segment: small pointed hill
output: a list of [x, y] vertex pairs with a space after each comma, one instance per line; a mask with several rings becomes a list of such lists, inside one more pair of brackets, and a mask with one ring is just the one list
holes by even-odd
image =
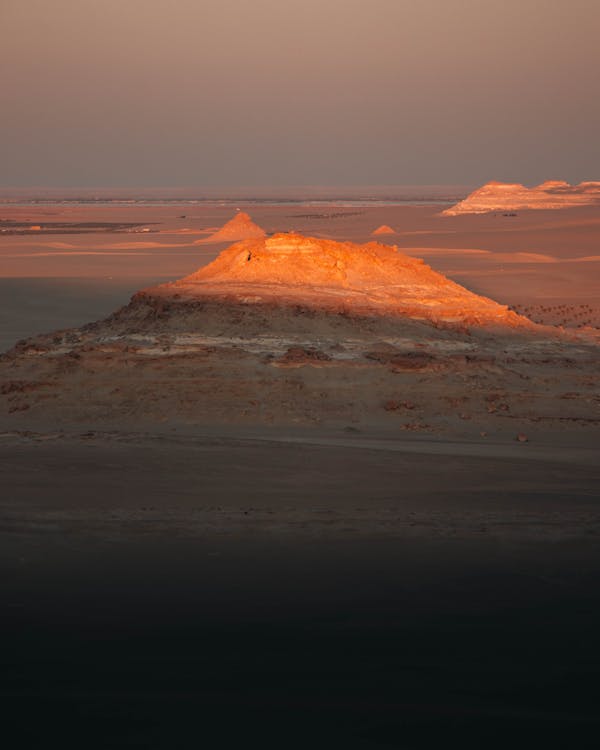
[[512, 327], [531, 326], [529, 321], [490, 299], [475, 294], [433, 270], [421, 260], [402, 254], [396, 247], [373, 242], [361, 245], [309, 237], [294, 233], [280, 233], [268, 238], [241, 241], [227, 248], [209, 265], [181, 280], [146, 290], [140, 294], [164, 300], [169, 299], [178, 301], [220, 297], [229, 301], [242, 302], [287, 304], [355, 315], [400, 316], [424, 320], [473, 325], [501, 324]]
[[216, 232], [208, 237], [204, 242], [232, 242], [242, 240], [261, 238], [266, 236], [266, 232], [259, 226], [255, 223], [247, 213], [241, 211], [236, 213], [234, 217], [225, 224]]
[[552, 180], [531, 188], [518, 183], [505, 183], [494, 181], [489, 182], [474, 191], [459, 203], [441, 212], [442, 216], [453, 216], [465, 214], [482, 214], [497, 211], [511, 211], [535, 209], [542, 210], [552, 210], [579, 206], [600, 205], [600, 182], [583, 182], [575, 187], [564, 181]]
[[384, 224], [380, 226], [371, 233], [375, 236], [380, 235], [385, 235], [396, 234], [396, 231], [389, 226]]

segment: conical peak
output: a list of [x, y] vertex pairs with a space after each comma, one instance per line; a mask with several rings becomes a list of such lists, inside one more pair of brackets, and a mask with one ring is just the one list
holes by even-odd
[[395, 230], [388, 225], [385, 225], [385, 224], [380, 226], [372, 232], [373, 235], [377, 235], [396, 234]]
[[239, 211], [225, 224], [216, 232], [209, 237], [207, 241], [214, 242], [223, 242], [265, 237], [265, 231], [252, 220], [249, 214]]

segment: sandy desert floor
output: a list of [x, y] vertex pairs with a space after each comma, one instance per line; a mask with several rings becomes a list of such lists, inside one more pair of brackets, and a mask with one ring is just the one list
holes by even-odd
[[[249, 355], [233, 357], [225, 390], [244, 405], [245, 417], [228, 424], [207, 396], [204, 408], [213, 410], [214, 422], [184, 419], [191, 400], [178, 402], [172, 422], [157, 401], [147, 424], [127, 420], [128, 391], [122, 393], [124, 418], [71, 420], [68, 398], [37, 420], [34, 406], [7, 414], [0, 425], [0, 558], [2, 567], [0, 629], [9, 652], [3, 662], [2, 695], [22, 747], [37, 747], [50, 737], [72, 747], [190, 747], [190, 737], [217, 747], [236, 747], [251, 740], [267, 747], [426, 748], [449, 743], [469, 747], [594, 747], [598, 729], [600, 592], [600, 482], [597, 355], [593, 335], [568, 358], [554, 341], [537, 357], [525, 341], [509, 374], [505, 361], [458, 362], [444, 376], [452, 417], [442, 410], [435, 356], [416, 380], [412, 372], [390, 372], [385, 358], [361, 365], [352, 388], [376, 379], [378, 391], [341, 422], [314, 419], [336, 405], [336, 389], [328, 392], [323, 368], [314, 367], [309, 389], [315, 398], [295, 424], [257, 423], [255, 411], [266, 392], [285, 406], [291, 399], [295, 370], [274, 367], [260, 397], [240, 391], [239, 380], [267, 371]], [[138, 288], [191, 273], [223, 250], [203, 240], [232, 215], [232, 206], [3, 207], [0, 216], [41, 230], [0, 225], [0, 332], [3, 349], [24, 337], [108, 316]], [[439, 206], [242, 206], [268, 232], [292, 229], [311, 235], [364, 242], [383, 223], [399, 232], [385, 237], [470, 289], [521, 309], [533, 309], [541, 323], [600, 327], [600, 215], [597, 209], [443, 218]], [[93, 351], [83, 357], [98, 386], [115, 389]], [[162, 371], [149, 384], [130, 377], [130, 387], [151, 397]], [[19, 405], [30, 397], [18, 384], [8, 395]], [[210, 352], [198, 355], [208, 379], [213, 365]], [[113, 226], [53, 228], [49, 222]], [[175, 360], [168, 372], [185, 378]]]

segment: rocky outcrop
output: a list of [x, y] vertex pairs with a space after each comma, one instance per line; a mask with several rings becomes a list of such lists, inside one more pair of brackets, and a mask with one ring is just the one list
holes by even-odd
[[535, 437], [565, 419], [578, 420], [587, 431], [600, 423], [595, 398], [598, 348], [544, 329], [491, 300], [472, 293], [422, 263], [376, 241], [362, 245], [280, 233], [272, 237], [239, 242], [224, 250], [213, 263], [177, 282], [143, 290], [107, 319], [72, 330], [52, 333], [24, 341], [0, 357], [0, 417], [5, 429], [59, 430], [76, 425], [108, 430], [196, 428], [216, 425], [327, 426], [347, 430], [359, 425], [369, 429], [458, 435], [511, 434], [522, 428]]
[[600, 205], [600, 182], [583, 182], [575, 186], [563, 181], [547, 181], [535, 187], [528, 188], [521, 184], [504, 183], [492, 181], [471, 193], [465, 200], [442, 212], [443, 216], [454, 216], [464, 214], [479, 214], [500, 211], [512, 211], [532, 209], [557, 209], [589, 205]]
[[291, 305], [359, 316], [383, 316], [402, 317], [447, 324], [473, 326], [497, 325], [522, 328], [532, 326], [530, 321], [490, 299], [474, 294], [431, 268], [422, 261], [399, 252], [396, 247], [373, 242], [360, 245], [354, 243], [333, 241], [290, 233], [236, 243], [222, 252], [214, 262], [181, 280], [144, 291], [159, 304], [218, 298], [237, 303]]

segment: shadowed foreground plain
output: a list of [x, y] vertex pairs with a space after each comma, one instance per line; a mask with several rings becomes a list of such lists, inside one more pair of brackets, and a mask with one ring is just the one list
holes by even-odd
[[600, 625], [598, 467], [588, 452], [566, 451], [563, 458], [529, 445], [504, 446], [497, 457], [477, 445], [433, 443], [365, 447], [356, 435], [319, 445], [295, 435], [296, 443], [282, 442], [273, 434], [267, 439], [73, 435], [50, 441], [34, 435], [4, 438], [0, 469], [11, 491], [2, 495], [2, 638], [10, 647], [5, 659], [2, 700], [24, 747], [35, 747], [51, 738], [72, 747], [189, 747], [190, 741], [231, 748], [250, 741], [269, 747], [421, 748], [450, 742], [464, 747], [587, 746], [598, 729], [597, 705], [600, 652], [596, 635]]

